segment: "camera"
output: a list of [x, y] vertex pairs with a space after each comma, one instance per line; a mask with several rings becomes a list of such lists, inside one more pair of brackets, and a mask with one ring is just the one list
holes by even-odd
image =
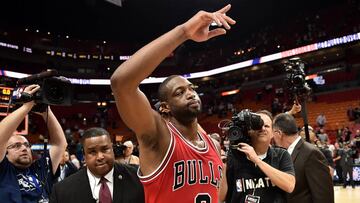
[[124, 150], [128, 147], [120, 143], [118, 143], [113, 145], [113, 149], [115, 157], [116, 158], [124, 156]]
[[311, 90], [306, 81], [306, 76], [304, 70], [305, 65], [303, 61], [300, 60], [300, 58], [292, 58], [284, 64], [286, 72], [286, 78], [287, 88], [292, 97], [292, 101], [295, 97], [302, 99], [304, 99], [310, 94]]
[[232, 118], [232, 120], [229, 126], [228, 133], [227, 131], [229, 142], [230, 140], [230, 147], [233, 148], [237, 148], [239, 143], [245, 143], [250, 144], [251, 139], [248, 133], [249, 130], [260, 130], [264, 124], [263, 120], [261, 119], [260, 115], [253, 113], [248, 109], [244, 109], [239, 113], [235, 114]]
[[[11, 98], [13, 104], [22, 104], [33, 100], [37, 105], [34, 107], [35, 111], [43, 112], [46, 108], [46, 105], [50, 105], [69, 106], [73, 103], [73, 87], [70, 81], [64, 77], [58, 75], [57, 70], [50, 70], [48, 71], [42, 72], [25, 78], [19, 79], [17, 83], [17, 87], [15, 87]], [[23, 92], [26, 86], [32, 84], [37, 84], [41, 87], [33, 96]]]

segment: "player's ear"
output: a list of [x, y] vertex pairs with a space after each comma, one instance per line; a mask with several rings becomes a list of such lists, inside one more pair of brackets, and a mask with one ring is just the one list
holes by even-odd
[[170, 113], [170, 109], [168, 104], [166, 103], [168, 102], [161, 102], [160, 104], [159, 111], [160, 113], [165, 114], [169, 114]]

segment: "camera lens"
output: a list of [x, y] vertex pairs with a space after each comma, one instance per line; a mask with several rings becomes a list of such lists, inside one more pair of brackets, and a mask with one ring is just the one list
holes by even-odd
[[49, 101], [55, 103], [61, 103], [64, 98], [63, 95], [64, 95], [63, 93], [63, 89], [62, 87], [52, 86], [52, 88], [51, 86], [47, 92], [46, 91], [47, 95], [46, 95]]
[[296, 75], [293, 77], [293, 81], [294, 85], [302, 85], [304, 81], [304, 79], [302, 75]]
[[230, 142], [236, 141], [240, 139], [241, 139], [242, 135], [241, 128], [237, 127], [238, 126], [235, 126], [231, 127], [228, 131], [228, 138]]
[[261, 130], [264, 124], [263, 119], [262, 121], [261, 116], [255, 114], [251, 114], [251, 129], [256, 130]]

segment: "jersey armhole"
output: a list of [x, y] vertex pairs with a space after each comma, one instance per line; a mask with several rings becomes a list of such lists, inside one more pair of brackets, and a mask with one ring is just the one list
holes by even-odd
[[161, 174], [161, 172], [165, 169], [169, 162], [169, 161], [171, 158], [174, 151], [175, 147], [176, 140], [175, 139], [172, 131], [167, 122], [165, 120], [170, 136], [170, 142], [167, 151], [158, 167], [152, 172], [148, 175], [142, 175], [141, 171], [141, 167], [138, 168], [137, 174], [141, 182], [145, 183], [154, 180], [157, 176]]

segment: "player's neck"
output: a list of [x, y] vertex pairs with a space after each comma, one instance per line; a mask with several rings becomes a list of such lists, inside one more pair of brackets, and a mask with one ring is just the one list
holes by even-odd
[[193, 122], [186, 124], [182, 123], [175, 119], [171, 119], [171, 121], [172, 123], [183, 136], [190, 141], [194, 141], [199, 140], [198, 131], [198, 125], [197, 120], [194, 120]]

